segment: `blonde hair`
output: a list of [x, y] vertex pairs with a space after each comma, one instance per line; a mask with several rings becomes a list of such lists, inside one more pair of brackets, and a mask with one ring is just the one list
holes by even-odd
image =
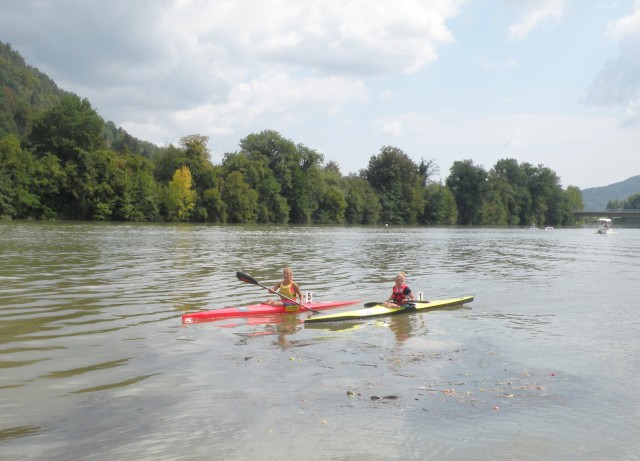
[[406, 280], [406, 276], [405, 272], [401, 271], [395, 276], [397, 277], [401, 277], [404, 282]]

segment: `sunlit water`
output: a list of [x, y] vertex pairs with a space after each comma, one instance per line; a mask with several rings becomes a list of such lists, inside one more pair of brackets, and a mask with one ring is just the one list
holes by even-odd
[[[364, 227], [288, 227], [2, 222], [0, 232], [0, 458], [14, 460], [470, 460], [640, 460], [640, 307], [638, 301], [640, 273], [640, 229], [620, 229], [617, 235], [599, 236], [593, 228], [551, 230]], [[366, 321], [303, 326], [304, 313], [273, 319], [234, 319], [183, 326], [181, 313], [256, 302], [269, 297], [264, 289], [237, 281], [236, 270], [247, 272], [266, 285], [277, 281], [284, 266], [292, 266], [296, 281], [318, 301], [359, 298], [364, 302], [386, 299], [396, 271], [405, 270], [410, 286], [430, 300], [473, 294], [476, 300], [463, 307]]]

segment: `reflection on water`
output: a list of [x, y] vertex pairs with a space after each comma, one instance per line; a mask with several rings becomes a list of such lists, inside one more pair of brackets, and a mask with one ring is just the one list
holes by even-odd
[[14, 427], [4, 430], [0, 430], [0, 443], [4, 440], [8, 440], [13, 438], [31, 435], [37, 432], [41, 429], [40, 427], [24, 426], [19, 427]]
[[[284, 459], [546, 459], [600, 459], [603, 452], [612, 459], [633, 459], [637, 454], [639, 387], [636, 378], [640, 348], [636, 337], [640, 321], [635, 295], [640, 268], [640, 230], [626, 229], [605, 238], [586, 228], [541, 232], [507, 229], [309, 227], [1, 222], [0, 231], [0, 437], [3, 452], [17, 459], [212, 459]], [[433, 299], [475, 294], [474, 302], [465, 306], [363, 321], [303, 325], [307, 313], [182, 325], [180, 317], [184, 311], [258, 303], [268, 295], [262, 288], [237, 282], [235, 271], [245, 271], [267, 286], [277, 281], [284, 266], [291, 266], [303, 291], [313, 291], [315, 301], [361, 298], [364, 302], [386, 298], [398, 270], [407, 272], [409, 286]], [[385, 424], [385, 439], [379, 438], [379, 424]], [[349, 427], [349, 438], [340, 434]]]
[[161, 374], [159, 373], [147, 375], [139, 376], [124, 381], [111, 383], [99, 386], [91, 387], [74, 391], [72, 392], [78, 394], [102, 391], [115, 389], [121, 387], [126, 387], [137, 384], [153, 376]]

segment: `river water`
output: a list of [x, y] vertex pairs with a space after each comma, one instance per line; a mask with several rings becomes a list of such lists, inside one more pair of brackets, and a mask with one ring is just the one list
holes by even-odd
[[[4, 460], [403, 460], [640, 460], [640, 308], [638, 300], [640, 273], [640, 229], [620, 229], [617, 235], [599, 236], [592, 227], [547, 231], [475, 228], [232, 226], [90, 223], [0, 222], [0, 457]], [[430, 300], [474, 294], [476, 300], [462, 307], [371, 320], [304, 326], [304, 313], [264, 319], [241, 319], [182, 325], [183, 312], [254, 303], [269, 297], [264, 289], [237, 281], [235, 271], [245, 271], [267, 286], [277, 281], [284, 266], [292, 266], [296, 281], [318, 301], [345, 299], [380, 300], [388, 297], [396, 271], [405, 270], [409, 285]]]

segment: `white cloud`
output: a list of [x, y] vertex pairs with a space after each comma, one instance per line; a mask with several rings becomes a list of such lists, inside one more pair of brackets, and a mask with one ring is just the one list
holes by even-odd
[[[41, 2], [8, 0], [10, 5], [0, 9], [0, 30], [9, 30], [17, 39], [12, 41], [19, 51], [22, 43], [31, 43], [26, 58], [36, 63], [62, 87], [90, 99], [103, 116], [128, 130], [133, 134], [162, 144], [196, 131], [215, 134], [237, 132], [259, 121], [269, 126], [272, 120], [299, 119], [318, 112], [335, 116], [346, 102], [366, 100], [368, 91], [363, 80], [369, 77], [384, 77], [415, 72], [437, 59], [439, 47], [454, 40], [446, 22], [457, 14], [465, 0], [401, 0], [369, 2], [364, 0], [312, 0], [301, 2], [282, 0], [256, 0], [212, 1], [189, 0], [148, 2], [140, 0], [93, 4], [62, 0], [41, 9]], [[6, 7], [12, 12], [9, 16], [1, 14]]]
[[505, 138], [505, 146], [509, 148], [525, 147], [526, 145], [523, 136], [522, 130], [520, 128], [516, 128]]
[[[155, 120], [184, 134], [195, 133], [208, 133], [214, 135], [223, 135], [236, 134], [238, 140], [243, 131], [252, 126], [269, 127], [294, 123], [298, 117], [308, 117], [314, 114], [331, 117], [338, 113], [342, 105], [349, 101], [365, 101], [368, 97], [367, 90], [361, 81], [337, 77], [293, 79], [286, 73], [272, 71], [258, 76], [246, 82], [236, 82], [230, 89], [226, 100], [214, 103], [206, 103], [180, 110], [169, 112], [159, 112], [154, 115], [161, 120]], [[156, 130], [154, 120], [141, 124], [134, 121], [124, 123], [124, 129], [133, 129], [144, 134], [146, 138], [161, 143], [170, 141], [165, 138], [157, 138], [167, 134]]]
[[638, 114], [638, 108], [640, 101], [640, 1], [632, 13], [625, 17], [609, 22], [607, 30], [607, 36], [618, 44], [619, 53], [618, 57], [607, 62], [598, 73], [591, 84], [587, 98], [588, 103], [595, 106], [612, 107], [621, 106], [626, 108], [623, 123], [628, 126], [637, 126], [640, 122]]
[[559, 22], [562, 18], [565, 8], [566, 0], [553, 0], [537, 1], [518, 1], [517, 3], [520, 8], [524, 9], [524, 12], [518, 21], [508, 27], [508, 38], [516, 40], [521, 40], [527, 37], [533, 31], [542, 25], [548, 22]]
[[363, 0], [313, 0], [302, 2], [279, 0], [237, 0], [233, 2], [183, 2], [176, 7], [165, 9], [158, 25], [164, 40], [181, 43], [186, 53], [209, 47], [224, 49], [228, 57], [238, 65], [251, 68], [257, 65], [278, 64], [297, 69], [314, 70], [324, 73], [358, 74], [362, 75], [377, 74], [381, 75], [415, 71], [436, 59], [438, 46], [453, 41], [452, 35], [445, 22], [458, 13], [459, 0], [441, 1], [425, 3], [418, 0], [407, 0], [368, 2]]
[[640, 4], [638, 4], [635, 11], [630, 15], [620, 19], [609, 22], [607, 29], [607, 35], [615, 41], [621, 41], [627, 39], [636, 39], [640, 38]]
[[625, 118], [622, 125], [626, 126], [635, 127], [640, 126], [640, 115], [639, 110], [640, 102], [638, 97], [635, 97], [628, 102], [627, 107], [625, 113]]
[[399, 137], [402, 133], [402, 128], [403, 124], [401, 120], [392, 120], [387, 122], [383, 124], [381, 128], [383, 132], [389, 134], [394, 137]]
[[505, 61], [496, 62], [489, 60], [485, 58], [478, 58], [478, 61], [483, 69], [490, 70], [502, 68], [514, 68], [518, 66], [518, 61], [514, 59], [505, 60]]
[[404, 127], [415, 125], [416, 121], [420, 119], [420, 118], [416, 113], [408, 113], [389, 119], [383, 119], [375, 123], [379, 126], [380, 131], [395, 138], [401, 137], [404, 133]]

